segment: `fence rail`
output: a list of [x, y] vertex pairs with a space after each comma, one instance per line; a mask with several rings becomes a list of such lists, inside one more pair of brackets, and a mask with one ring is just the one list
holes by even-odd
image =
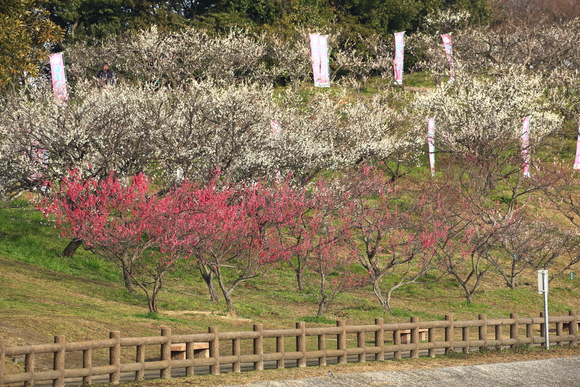
[[[345, 321], [339, 319], [335, 327], [308, 327], [300, 321], [293, 329], [264, 330], [262, 324], [255, 324], [252, 331], [222, 332], [216, 327], [209, 327], [208, 333], [172, 334], [171, 328], [162, 328], [161, 336], [123, 338], [118, 331], [110, 332], [109, 339], [68, 343], [64, 336], [55, 336], [53, 344], [18, 346], [7, 346], [6, 341], [0, 341], [0, 387], [18, 383], [31, 386], [40, 381], [52, 381], [53, 386], [60, 387], [69, 379], [82, 379], [82, 384], [92, 384], [95, 376], [107, 376], [110, 383], [119, 383], [122, 375], [130, 374], [133, 380], [139, 381], [144, 379], [146, 371], [159, 371], [159, 378], [172, 378], [172, 370], [183, 369], [185, 376], [193, 376], [197, 367], [208, 367], [211, 374], [219, 374], [227, 364], [233, 372], [241, 372], [243, 363], [255, 370], [263, 370], [265, 362], [271, 362], [277, 368], [285, 368], [289, 362], [298, 367], [305, 367], [308, 363], [326, 366], [328, 362], [345, 363], [349, 361], [364, 362], [368, 360], [382, 361], [388, 356], [398, 360], [404, 355], [409, 357], [434, 356], [436, 349], [447, 354], [456, 351], [466, 352], [486, 348], [526, 345], [540, 345], [544, 343], [544, 317], [519, 318], [516, 313], [505, 319], [490, 319], [480, 314], [477, 320], [455, 321], [450, 314], [442, 321], [421, 322], [413, 316], [408, 323], [385, 324], [383, 319], [376, 319], [373, 325], [346, 325]], [[550, 343], [557, 345], [578, 345], [578, 317], [574, 311], [567, 316], [549, 317]], [[209, 343], [209, 357], [194, 357], [194, 343]], [[185, 343], [185, 359], [172, 359], [171, 344]], [[6, 365], [9, 360], [24, 357], [24, 366], [18, 371], [8, 372]], [[37, 359], [41, 356], [50, 356], [51, 367], [41, 366]]]

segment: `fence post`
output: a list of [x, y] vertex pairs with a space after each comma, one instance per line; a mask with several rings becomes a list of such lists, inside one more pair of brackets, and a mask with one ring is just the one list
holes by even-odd
[[92, 384], [92, 378], [91, 371], [90, 371], [92, 367], [92, 348], [88, 348], [88, 349], [83, 350], [83, 357], [82, 362], [84, 370], [85, 369], [89, 369], [89, 375], [83, 377], [83, 385], [87, 385]]
[[[544, 321], [545, 321], [544, 317], [544, 313], [542, 310], [539, 315], [541, 319], [542, 322], [538, 325], [540, 325], [540, 337], [543, 338], [540, 342], [544, 344], [545, 347], [547, 342], [548, 339], [545, 336], [546, 329]], [[549, 329], [549, 324], [548, 326], [548, 331]]]
[[[433, 328], [428, 328], [428, 342], [430, 343], [434, 343], [435, 341], [435, 329]], [[433, 345], [433, 348], [429, 348], [428, 352], [428, 356], [431, 357], [435, 357], [435, 349]]]
[[479, 340], [484, 342], [482, 347], [479, 348], [480, 352], [481, 351], [486, 348], [487, 348], [487, 318], [485, 314], [481, 314], [477, 316], [480, 321], [481, 321], [481, 325], [479, 327]]
[[502, 323], [495, 325], [495, 340], [500, 342], [499, 344], [499, 348], [501, 348], [502, 344]]
[[0, 340], [0, 387], [5, 387], [4, 380], [4, 376], [6, 371], [5, 368], [5, 355], [6, 341], [2, 340]]
[[413, 358], [419, 358], [419, 324], [419, 318], [417, 317], [410, 317], [410, 322], [415, 324], [417, 325], [412, 328], [411, 327], [410, 338], [411, 338], [410, 343], [411, 343], [415, 344], [415, 348], [410, 351], [410, 357]]
[[120, 354], [121, 350], [120, 345], [120, 331], [110, 331], [109, 338], [114, 340], [114, 345], [109, 348], [109, 365], [115, 366], [115, 371], [109, 374], [109, 383], [118, 384], [120, 381]]
[[237, 360], [233, 363], [232, 368], [233, 372], [241, 372], [241, 364], [240, 360], [241, 350], [241, 340], [238, 338], [234, 338], [232, 341], [232, 356], [236, 356]]
[[578, 322], [577, 317], [575, 311], [571, 310], [568, 315], [573, 317], [573, 319], [570, 323], [569, 328], [569, 334], [573, 336], [573, 338], [570, 344], [576, 347], [577, 343]]
[[400, 346], [401, 344], [401, 336], [399, 328], [397, 326], [393, 332], [393, 343], [396, 348], [393, 355], [395, 360], [399, 360], [402, 358]]
[[359, 331], [361, 332], [357, 332], [357, 348], [361, 348], [364, 350], [358, 356], [358, 362], [363, 363], [361, 362], [366, 362], [366, 351], [365, 336], [365, 332], [363, 331]]
[[209, 346], [210, 353], [210, 357], [214, 358], [215, 362], [213, 365], [210, 365], [210, 373], [213, 375], [220, 375], [220, 348], [219, 331], [219, 327], [209, 327], [209, 333], [214, 333], [214, 340], [210, 341]]
[[518, 319], [519, 317], [517, 313], [510, 313], [510, 318], [515, 320], [513, 324], [510, 325], [510, 339], [514, 339], [515, 343], [511, 345], [511, 348], [513, 348], [520, 344], [519, 339], [519, 321]]
[[318, 335], [318, 351], [322, 351], [323, 355], [319, 359], [319, 366], [325, 366], [327, 365], [326, 346], [326, 336], [323, 332], [322, 334]]
[[445, 329], [445, 340], [448, 344], [448, 346], [445, 350], [445, 354], [449, 354], [453, 352], [454, 350], [454, 332], [453, 315], [445, 315], [445, 320], [449, 322], [449, 324]]
[[60, 348], [54, 353], [53, 366], [53, 370], [60, 371], [60, 375], [57, 379], [53, 379], [53, 387], [60, 387], [64, 386], [64, 381], [65, 359], [65, 346], [66, 340], [64, 335], [60, 335], [54, 337], [55, 344], [59, 344]]
[[465, 326], [467, 327], [462, 327], [462, 341], [465, 342], [465, 346], [463, 347], [463, 351], [464, 353], [468, 353], [470, 350], [469, 330], [469, 327]]
[[[194, 349], [194, 342], [190, 341], [186, 342], [186, 351], [185, 358], [188, 359], [194, 359], [195, 350]], [[195, 372], [194, 370], [194, 366], [192, 365], [185, 368], [185, 375], [188, 377], [193, 376]]]
[[302, 354], [298, 360], [298, 367], [306, 367], [307, 360], [306, 357], [306, 345], [305, 326], [305, 322], [296, 322], [296, 329], [300, 330], [300, 333], [296, 337], [296, 351]]
[[347, 363], [347, 345], [346, 328], [346, 324], [344, 320], [338, 320], [337, 323], [337, 327], [338, 327], [342, 328], [340, 333], [337, 336], [337, 349], [341, 351], [343, 351], [343, 355], [338, 356], [338, 363]]
[[563, 334], [563, 322], [559, 321], [560, 322], [556, 322], [556, 334], [555, 345], [562, 345], [563, 340], [562, 336]]
[[167, 363], [167, 366], [161, 370], [160, 376], [162, 379], [166, 379], [171, 378], [171, 327], [163, 327], [161, 330], [161, 336], [165, 337], [166, 341], [161, 345], [161, 360]]
[[535, 344], [534, 343], [533, 332], [533, 323], [530, 323], [526, 324], [526, 338], [529, 338], [530, 344], [531, 345]]
[[29, 381], [25, 381], [24, 383], [24, 387], [29, 387], [34, 385], [34, 379], [35, 357], [35, 353], [33, 352], [25, 355], [25, 373], [29, 373], [31, 376], [31, 380]]
[[253, 331], [258, 332], [259, 336], [253, 340], [253, 355], [260, 355], [260, 360], [254, 363], [254, 370], [260, 371], [264, 371], [263, 350], [263, 324], [253, 324]]
[[375, 332], [375, 346], [380, 348], [380, 352], [377, 353], [375, 357], [375, 361], [384, 361], [384, 319], [382, 318], [378, 318], [376, 319], [375, 320], [375, 325], [377, 325], [377, 329]]
[[281, 354], [281, 358], [277, 362], [277, 368], [280, 369], [284, 369], [285, 367], [285, 342], [284, 337], [285, 336], [281, 335], [277, 337], [276, 338], [276, 352]]
[[140, 381], [144, 380], [145, 372], [145, 345], [141, 344], [142, 345], [137, 345], [136, 350], [136, 362], [140, 364], [141, 368], [137, 371], [136, 370], [135, 379], [136, 381]]

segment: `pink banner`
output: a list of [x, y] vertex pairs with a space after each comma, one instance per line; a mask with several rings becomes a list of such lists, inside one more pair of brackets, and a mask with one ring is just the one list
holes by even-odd
[[[271, 127], [272, 133], [273, 133], [275, 138], [279, 141], [281, 133], [282, 130], [280, 121], [276, 120], [271, 120], [270, 123], [271, 123]], [[275, 178], [276, 182], [280, 183], [282, 180], [281, 174], [279, 170], [276, 170]], [[279, 160], [280, 159], [276, 158], [276, 163], [279, 164]], [[277, 148], [279, 148], [279, 145], [277, 145]]]
[[449, 64], [450, 68], [450, 81], [454, 81], [455, 79], [454, 66], [453, 54], [452, 41], [450, 34], [443, 34], [445, 35], [441, 35], [441, 36], [445, 50], [447, 60]]
[[580, 169], [580, 119], [578, 125], [578, 134], [577, 143], [576, 156], [573, 169]]
[[50, 56], [50, 60], [52, 83], [53, 89], [55, 97], [56, 97], [64, 101], [68, 100], [68, 96], [66, 84], [66, 78], [65, 74], [63, 58], [62, 53], [58, 53]]
[[431, 117], [428, 121], [428, 137], [427, 137], [429, 157], [431, 175], [434, 176], [435, 174], [435, 119]]
[[329, 78], [329, 59], [328, 40], [327, 36], [319, 36], [320, 52], [321, 61], [320, 62], [320, 87], [330, 87]]
[[271, 129], [276, 138], [277, 138], [280, 136], [281, 132], [281, 126], [280, 122], [276, 120], [272, 120], [271, 123]]
[[329, 78], [329, 60], [328, 41], [327, 36], [323, 36], [318, 34], [310, 34], [311, 53], [314, 83], [316, 87], [330, 87]]
[[395, 40], [395, 55], [393, 63], [395, 83], [402, 86], [403, 80], [403, 74], [404, 52], [404, 36], [405, 32], [399, 32], [394, 34]]
[[530, 177], [530, 158], [529, 147], [530, 125], [530, 116], [524, 118], [523, 122], [522, 135], [522, 146], [523, 164], [524, 162], [523, 171], [523, 177]]
[[30, 152], [29, 154], [29, 158], [35, 166], [35, 171], [29, 176], [31, 181], [40, 180], [44, 177], [42, 170], [47, 168], [49, 160], [49, 154], [48, 150], [44, 149], [39, 145], [38, 141], [34, 141], [33, 146], [29, 148]]

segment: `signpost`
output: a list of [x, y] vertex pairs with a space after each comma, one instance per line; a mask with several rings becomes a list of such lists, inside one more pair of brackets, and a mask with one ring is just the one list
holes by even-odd
[[544, 324], [544, 328], [545, 346], [548, 350], [550, 345], [549, 342], [549, 337], [548, 314], [548, 270], [538, 270], [538, 293], [544, 295], [544, 317], [545, 321]]

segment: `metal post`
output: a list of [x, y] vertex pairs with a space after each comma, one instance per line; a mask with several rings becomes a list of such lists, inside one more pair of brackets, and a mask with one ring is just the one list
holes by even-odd
[[549, 329], [548, 320], [549, 322], [548, 313], [548, 294], [547, 287], [544, 292], [544, 313], [545, 321], [544, 325], [545, 331], [545, 340], [546, 349], [550, 349], [549, 333]]
[[548, 312], [548, 270], [538, 270], [538, 293], [544, 295], [544, 327], [545, 345], [546, 349], [550, 349], [549, 336], [549, 328], [548, 321], [549, 323]]

